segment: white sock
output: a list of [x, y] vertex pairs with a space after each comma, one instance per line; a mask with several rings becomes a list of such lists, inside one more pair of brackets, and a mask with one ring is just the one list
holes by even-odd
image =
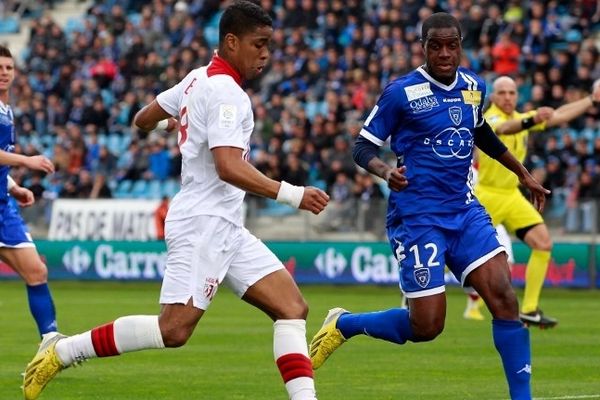
[[292, 320], [277, 320], [274, 324], [274, 357], [284, 381], [290, 400], [317, 400], [315, 389], [312, 370], [312, 365], [308, 356], [308, 347], [306, 341], [306, 324], [304, 320], [300, 319]]
[[128, 316], [119, 318], [113, 322], [95, 328], [89, 331], [60, 340], [56, 343], [56, 353], [65, 366], [91, 358], [113, 356], [123, 353], [146, 349], [165, 347], [162, 339], [157, 316]]

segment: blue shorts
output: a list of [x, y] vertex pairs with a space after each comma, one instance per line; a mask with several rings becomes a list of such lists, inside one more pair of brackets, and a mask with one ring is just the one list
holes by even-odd
[[33, 241], [25, 223], [11, 202], [0, 202], [0, 247], [22, 248], [23, 247], [34, 247]]
[[389, 240], [400, 266], [400, 287], [408, 298], [423, 297], [445, 292], [444, 270], [446, 265], [463, 286], [469, 273], [499, 253], [505, 251], [498, 238], [489, 216], [480, 204], [475, 204], [466, 211], [454, 214], [440, 215], [420, 215], [403, 218], [402, 223], [396, 226], [388, 226], [387, 231]]

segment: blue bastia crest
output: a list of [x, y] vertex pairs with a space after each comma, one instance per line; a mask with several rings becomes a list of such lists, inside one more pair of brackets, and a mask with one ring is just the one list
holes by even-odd
[[429, 268], [423, 267], [422, 268], [418, 268], [414, 270], [414, 274], [415, 280], [422, 288], [426, 288], [430, 281], [430, 273]]
[[454, 124], [458, 126], [462, 121], [462, 111], [461, 107], [453, 106], [448, 108], [448, 110], [450, 118]]

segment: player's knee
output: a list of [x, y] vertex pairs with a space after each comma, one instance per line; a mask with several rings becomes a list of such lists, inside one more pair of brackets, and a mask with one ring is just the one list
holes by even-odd
[[413, 321], [411, 322], [413, 334], [412, 342], [424, 342], [433, 340], [443, 332], [444, 328], [444, 321], [424, 322], [415, 322]]
[[286, 307], [278, 312], [279, 315], [276, 315], [277, 319], [306, 319], [309, 310], [308, 305], [304, 298], [300, 297], [300, 298], [294, 301], [287, 304]]
[[186, 344], [191, 335], [192, 334], [185, 329], [170, 328], [162, 332], [162, 336], [165, 347], [175, 348], [180, 347]]
[[515, 293], [511, 286], [509, 286], [502, 288], [498, 288], [498, 290], [494, 291], [492, 298], [487, 301], [490, 312], [495, 319], [499, 319], [510, 320], [518, 317], [518, 301]]
[[28, 267], [23, 269], [23, 277], [28, 285], [36, 285], [46, 283], [48, 278], [48, 272], [47, 268], [44, 263], [41, 262], [37, 263], [33, 263]]
[[536, 250], [551, 252], [553, 245], [553, 244], [552, 240], [548, 237], [539, 241], [534, 248]]

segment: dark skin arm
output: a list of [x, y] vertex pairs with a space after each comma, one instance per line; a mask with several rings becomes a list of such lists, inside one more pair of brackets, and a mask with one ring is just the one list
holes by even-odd
[[405, 174], [406, 172], [406, 167], [404, 166], [397, 168], [391, 167], [378, 157], [373, 157], [368, 164], [368, 171], [382, 178], [387, 182], [390, 189], [394, 191], [402, 191], [408, 184]]
[[[256, 169], [255, 167], [243, 159], [243, 149], [234, 147], [216, 147], [211, 150], [214, 158], [216, 169], [220, 179], [237, 187], [247, 192], [249, 192], [273, 199], [277, 198], [281, 183], [269, 178]], [[320, 189], [312, 187], [305, 187], [304, 194], [301, 202], [299, 208], [305, 210], [309, 211], [316, 215], [323, 211], [329, 200], [329, 196]]]
[[161, 107], [155, 99], [149, 104], [145, 106], [137, 112], [134, 118], [133, 123], [136, 127], [143, 131], [148, 132], [156, 128], [158, 121], [167, 120], [168, 124], [166, 131], [170, 132], [178, 128], [178, 121], [174, 118]]
[[[531, 193], [531, 200], [538, 211], [542, 212], [546, 201], [546, 195], [551, 192], [544, 188], [536, 181], [522, 164], [507, 150], [497, 160], [518, 176], [520, 183], [527, 188]], [[406, 170], [405, 166], [395, 168], [388, 165], [377, 156], [369, 161], [368, 166], [368, 171], [382, 178], [388, 183], [388, 187], [394, 191], [401, 191], [408, 185], [408, 181], [405, 176]]]

